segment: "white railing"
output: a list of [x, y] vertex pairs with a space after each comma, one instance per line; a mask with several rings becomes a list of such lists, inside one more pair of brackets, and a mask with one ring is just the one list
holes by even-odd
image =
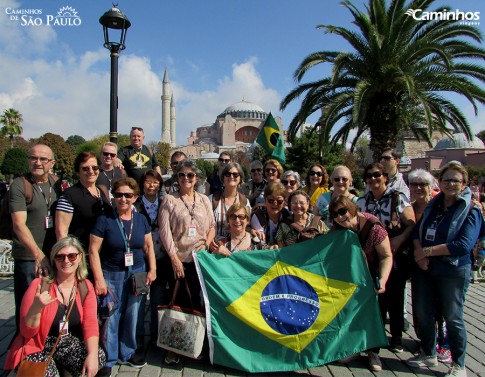
[[11, 241], [7, 240], [0, 239], [0, 276], [12, 275], [14, 271], [14, 261], [12, 257], [12, 245]]

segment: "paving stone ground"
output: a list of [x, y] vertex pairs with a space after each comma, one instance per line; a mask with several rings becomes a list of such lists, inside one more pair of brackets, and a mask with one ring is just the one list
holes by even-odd
[[[146, 331], [144, 351], [148, 364], [140, 370], [127, 366], [116, 366], [112, 372], [112, 377], [218, 377], [247, 376], [269, 376], [273, 377], [288, 376], [353, 377], [367, 377], [373, 375], [384, 377], [436, 376], [441, 377], [446, 373], [448, 368], [442, 363], [436, 367], [424, 369], [411, 369], [402, 361], [411, 357], [419, 349], [414, 330], [411, 323], [410, 329], [404, 334], [403, 341], [405, 351], [400, 354], [395, 354], [386, 349], [382, 349], [380, 354], [383, 365], [383, 372], [373, 373], [368, 370], [365, 356], [346, 364], [332, 363], [315, 368], [293, 372], [257, 373], [247, 373], [215, 365], [210, 365], [208, 360], [195, 361], [187, 359], [177, 366], [168, 366], [163, 363], [163, 351], [149, 344], [150, 334]], [[465, 318], [467, 329], [468, 341], [466, 362], [469, 377], [485, 377], [485, 280], [479, 283], [470, 285], [465, 306]], [[5, 360], [8, 346], [15, 330], [14, 315], [13, 278], [0, 278], [0, 377], [6, 375], [2, 368]], [[408, 319], [411, 319], [412, 304], [408, 288]]]

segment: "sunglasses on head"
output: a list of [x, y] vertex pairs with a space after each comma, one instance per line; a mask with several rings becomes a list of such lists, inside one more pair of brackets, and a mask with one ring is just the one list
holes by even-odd
[[87, 172], [92, 169], [94, 171], [92, 172], [97, 172], [99, 170], [99, 166], [94, 165], [92, 166], [87, 166], [81, 167], [81, 170], [85, 172]]
[[382, 176], [383, 174], [380, 172], [372, 172], [374, 173], [369, 173], [365, 174], [365, 179], [378, 178]]
[[187, 173], [179, 172], [178, 175], [179, 178], [184, 178], [193, 179], [196, 175], [195, 173], [191, 172]]
[[255, 169], [251, 169], [250, 172], [253, 173], [258, 172], [262, 172], [262, 168], [253, 168]]
[[429, 185], [427, 184], [429, 183], [419, 182], [411, 182], [410, 185], [412, 187], [419, 187], [423, 188]]
[[144, 131], [143, 128], [139, 127], [133, 127], [131, 128], [132, 132], [134, 130], [142, 131], [143, 132]]
[[320, 171], [317, 171], [311, 170], [309, 173], [310, 176], [315, 176], [315, 175], [319, 177], [322, 177], [323, 175], [324, 174]]
[[240, 177], [240, 174], [237, 172], [228, 172], [224, 174], [224, 177], [228, 178], [231, 177], [236, 178]]
[[345, 177], [335, 177], [334, 176], [333, 181], [337, 183], [341, 181], [344, 182], [344, 183], [349, 181], [349, 178]]
[[219, 158], [218, 161], [220, 162], [227, 163], [231, 162], [231, 159], [229, 159]]
[[278, 205], [282, 205], [284, 203], [284, 199], [277, 199], [271, 198], [267, 198], [268, 203], [273, 204], [277, 203]]
[[114, 192], [113, 195], [114, 198], [120, 198], [124, 197], [128, 199], [130, 199], [134, 197], [134, 193], [128, 193], [118, 192]]
[[104, 152], [103, 150], [103, 156], [105, 157], [109, 157], [113, 158], [117, 156], [116, 155], [115, 153]]
[[341, 208], [340, 208], [336, 211], [330, 211], [330, 214], [331, 218], [337, 218], [339, 216], [343, 216], [347, 214], [348, 213], [348, 209], [344, 207], [343, 207]]
[[62, 262], [65, 260], [66, 256], [70, 262], [74, 262], [79, 254], [80, 253], [71, 253], [67, 254], [58, 254], [54, 256], [55, 261], [58, 262]]
[[238, 219], [242, 221], [247, 219], [247, 216], [243, 214], [238, 215], [236, 214], [230, 214], [229, 217], [230, 220], [234, 220], [234, 222], [237, 218]]
[[281, 183], [286, 186], [286, 185], [295, 186], [296, 184], [296, 180], [283, 180], [285, 179], [281, 180]]

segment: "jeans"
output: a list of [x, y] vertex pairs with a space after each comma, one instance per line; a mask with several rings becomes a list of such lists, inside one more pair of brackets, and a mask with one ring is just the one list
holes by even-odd
[[103, 274], [107, 287], [111, 289], [118, 305], [118, 309], [108, 318], [105, 324], [101, 329], [100, 338], [107, 355], [107, 359], [106, 366], [112, 367], [116, 364], [117, 360], [126, 361], [131, 358], [137, 348], [136, 337], [136, 331], [139, 309], [142, 298], [142, 296], [135, 296], [131, 293], [130, 278], [132, 273], [145, 271], [145, 265], [142, 268], [134, 269], [130, 272], [126, 271], [108, 271], [103, 269]]
[[453, 361], [461, 367], [465, 367], [465, 361], [467, 337], [463, 313], [466, 292], [469, 284], [471, 267], [469, 264], [456, 267], [450, 265], [447, 271], [433, 271], [431, 263], [431, 269], [425, 271], [417, 268], [414, 276], [415, 294], [415, 301], [413, 304], [413, 308], [416, 312], [417, 321], [421, 338], [423, 351], [425, 355], [432, 356], [436, 355], [436, 330], [435, 317], [436, 309], [435, 304], [437, 298], [441, 304], [441, 309], [446, 325], [448, 340]]
[[17, 328], [17, 333], [19, 330], [20, 312], [20, 308], [22, 299], [31, 283], [36, 278], [35, 271], [35, 261], [21, 260], [14, 260], [14, 290], [15, 312], [15, 320]]

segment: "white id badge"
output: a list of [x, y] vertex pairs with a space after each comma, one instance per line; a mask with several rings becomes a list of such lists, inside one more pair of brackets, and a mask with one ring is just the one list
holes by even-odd
[[124, 254], [125, 262], [125, 267], [133, 266], [134, 262], [133, 257], [133, 253], [126, 253]]
[[45, 229], [49, 229], [53, 228], [54, 224], [53, 216], [45, 216]]
[[430, 241], [434, 241], [435, 239], [436, 233], [436, 229], [434, 228], [428, 228], [426, 232], [425, 239], [425, 240]]
[[196, 236], [196, 226], [194, 225], [190, 225], [188, 231], [188, 235], [189, 237], [193, 237]]
[[137, 162], [137, 167], [140, 168], [142, 167], [142, 162], [143, 161], [139, 160]]
[[[67, 335], [69, 332], [69, 324], [68, 322], [60, 321], [59, 324], [59, 332], [60, 332], [62, 336]], [[64, 322], [65, 323], [65, 327], [64, 324]], [[64, 329], [63, 328], [64, 325]]]

